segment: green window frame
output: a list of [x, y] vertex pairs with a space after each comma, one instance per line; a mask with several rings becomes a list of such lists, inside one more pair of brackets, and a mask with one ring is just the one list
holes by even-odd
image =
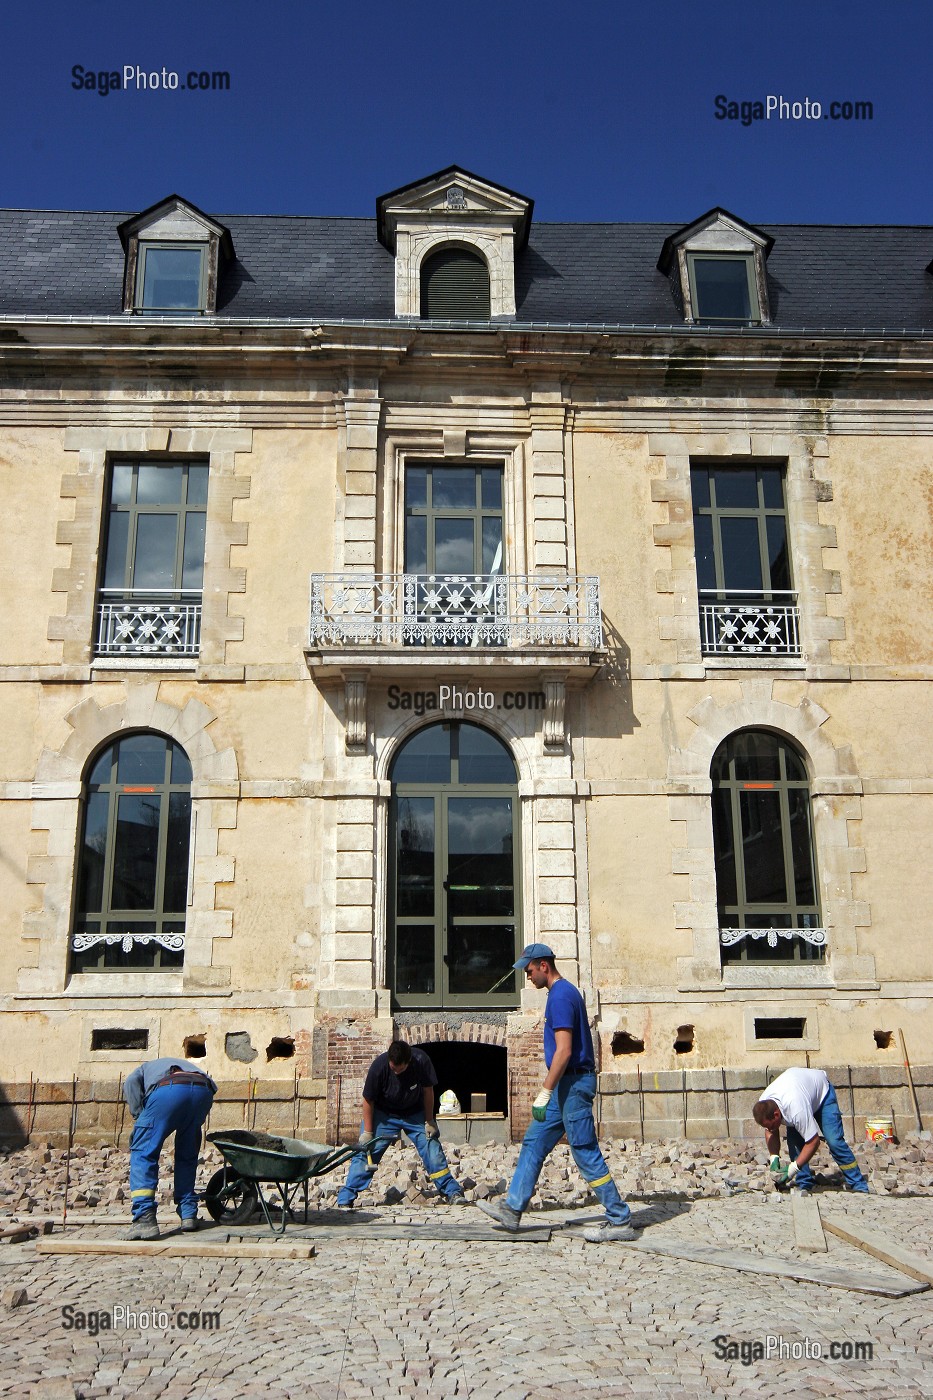
[[114, 461], [110, 475], [110, 495], [102, 563], [101, 589], [107, 592], [130, 594], [144, 592], [165, 595], [200, 595], [202, 590], [209, 467], [205, 461], [152, 461], [141, 459]]
[[[759, 324], [762, 320], [758, 292], [754, 254], [736, 254], [687, 252], [687, 267], [693, 319], [697, 321], [727, 324]], [[745, 272], [744, 284], [741, 278], [736, 277], [731, 291], [745, 292], [745, 301], [742, 309], [735, 308], [727, 314], [715, 313], [712, 308], [717, 290], [708, 284], [707, 279], [717, 268], [721, 272], [741, 265]]]
[[520, 986], [512, 966], [522, 946], [518, 781], [513, 758], [503, 741], [486, 729], [463, 721], [423, 726], [404, 742], [392, 763], [388, 853], [388, 981], [398, 1008], [460, 1007], [511, 1009], [518, 1005]]
[[[169, 242], [140, 240], [138, 246], [134, 311], [146, 313], [202, 313], [206, 308], [207, 276], [207, 245], [200, 243]], [[166, 298], [160, 295], [160, 289], [173, 284], [190, 289], [182, 297]], [[171, 271], [172, 261], [177, 265], [174, 276]], [[191, 273], [196, 263], [196, 274]]]
[[772, 938], [747, 936], [731, 944], [721, 938], [722, 963], [820, 962], [824, 955], [822, 938], [811, 942], [804, 931], [821, 930], [817, 865], [813, 833], [809, 779], [801, 756], [787, 739], [770, 731], [749, 729], [732, 734], [719, 746], [711, 766], [714, 849], [719, 929], [773, 930]]
[[459, 246], [444, 246], [426, 256], [421, 266], [420, 277], [420, 314], [422, 319], [489, 321], [491, 314], [490, 278], [488, 266], [484, 258], [477, 252]]
[[783, 466], [725, 463], [691, 463], [691, 483], [698, 587], [701, 593], [730, 597], [770, 598], [773, 593], [791, 593], [794, 586], [789, 542]]
[[406, 465], [405, 484], [404, 572], [422, 575], [485, 576], [502, 573], [504, 544], [503, 471], [501, 464], [455, 465], [449, 463], [419, 462]]
[[191, 833], [191, 765], [181, 745], [154, 731], [139, 731], [110, 742], [91, 760], [82, 792], [82, 815], [76, 867], [71, 963], [72, 973], [166, 971], [183, 966]]

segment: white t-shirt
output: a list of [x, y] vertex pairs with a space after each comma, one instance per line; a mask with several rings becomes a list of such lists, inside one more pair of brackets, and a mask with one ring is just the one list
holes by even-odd
[[761, 1095], [759, 1101], [770, 1100], [776, 1103], [785, 1122], [790, 1124], [799, 1132], [805, 1143], [810, 1141], [821, 1132], [813, 1114], [821, 1107], [831, 1087], [828, 1077], [823, 1070], [791, 1068], [780, 1075]]

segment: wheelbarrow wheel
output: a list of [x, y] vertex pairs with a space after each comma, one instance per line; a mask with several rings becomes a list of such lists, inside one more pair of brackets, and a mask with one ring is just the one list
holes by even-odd
[[209, 1179], [204, 1195], [205, 1204], [211, 1216], [221, 1224], [242, 1224], [249, 1220], [258, 1206], [258, 1193], [255, 1183], [238, 1175], [227, 1168], [221, 1168]]

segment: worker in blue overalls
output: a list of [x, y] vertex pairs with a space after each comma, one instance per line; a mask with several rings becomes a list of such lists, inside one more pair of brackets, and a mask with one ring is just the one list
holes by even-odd
[[415, 1147], [435, 1188], [450, 1203], [465, 1204], [464, 1192], [451, 1173], [439, 1139], [439, 1132], [435, 1118], [435, 1093], [437, 1077], [429, 1057], [419, 1049], [398, 1040], [392, 1042], [387, 1052], [377, 1057], [369, 1068], [363, 1088], [363, 1111], [358, 1153], [352, 1160], [346, 1181], [338, 1193], [337, 1207], [351, 1209], [359, 1193], [368, 1187], [387, 1148], [404, 1132]]
[[136, 1123], [130, 1141], [130, 1183], [133, 1223], [127, 1234], [128, 1239], [153, 1240], [161, 1236], [156, 1216], [156, 1197], [160, 1152], [167, 1138], [174, 1132], [174, 1200], [183, 1231], [198, 1229], [198, 1207], [195, 1182], [202, 1126], [209, 1113], [217, 1087], [214, 1081], [194, 1064], [179, 1058], [164, 1057], [141, 1065], [127, 1077], [122, 1092]]

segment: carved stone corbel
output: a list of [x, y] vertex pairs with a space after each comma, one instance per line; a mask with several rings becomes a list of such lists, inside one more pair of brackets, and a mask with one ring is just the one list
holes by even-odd
[[543, 732], [544, 748], [550, 750], [563, 750], [566, 738], [565, 723], [566, 684], [562, 673], [545, 673], [542, 678], [545, 696], [545, 706]]
[[348, 754], [366, 753], [368, 743], [367, 704], [368, 670], [344, 671], [345, 699], [345, 747]]

